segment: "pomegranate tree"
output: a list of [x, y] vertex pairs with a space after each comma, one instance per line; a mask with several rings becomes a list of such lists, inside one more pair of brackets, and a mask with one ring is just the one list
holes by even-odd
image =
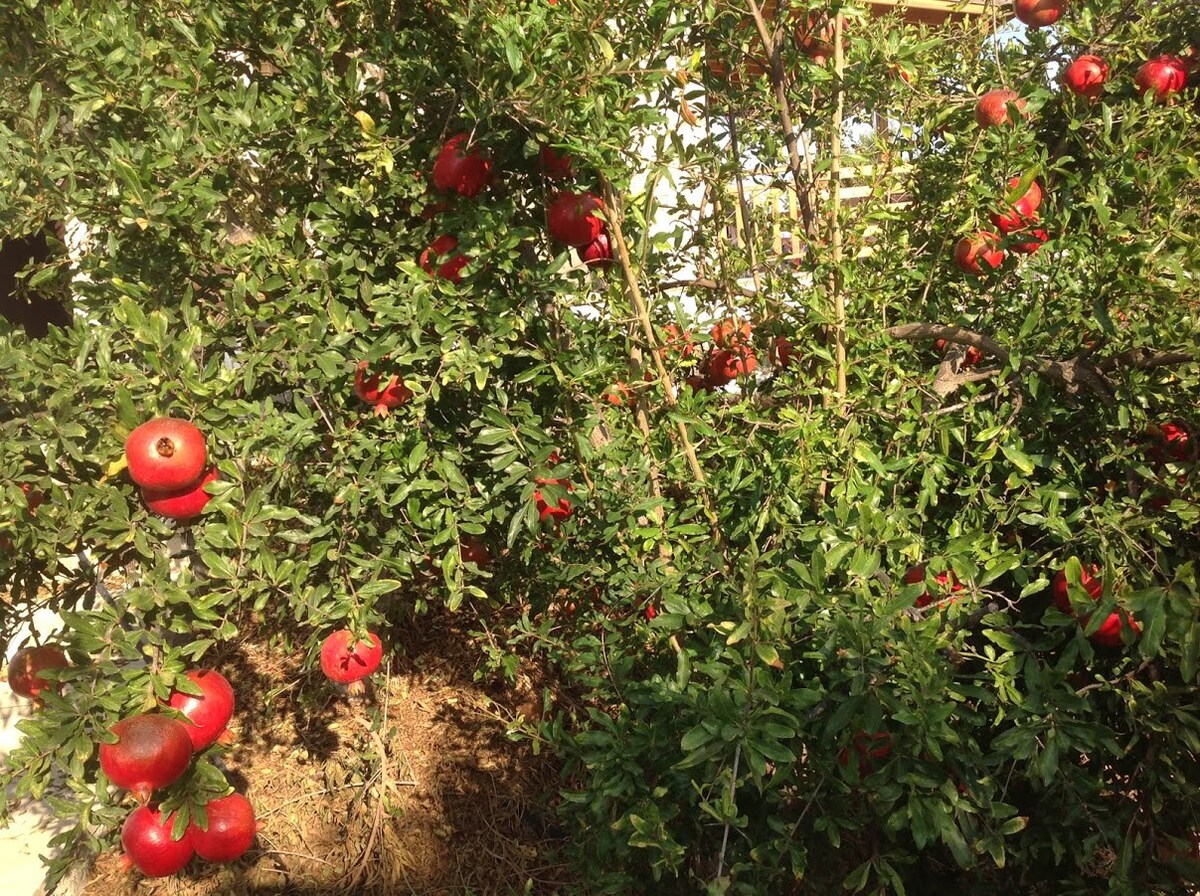
[[232, 862], [241, 857], [252, 845], [258, 830], [253, 805], [243, 794], [235, 792], [224, 797], [209, 801], [205, 807], [207, 827], [198, 826], [194, 821], [189, 824], [188, 832], [196, 854], [208, 861], [216, 863]]
[[171, 785], [187, 768], [193, 756], [192, 741], [185, 725], [177, 720], [158, 714], [141, 714], [124, 719], [111, 726], [110, 733], [116, 737], [115, 742], [104, 742], [99, 745], [100, 768], [114, 785], [130, 791], [139, 802], [147, 803], [153, 791]]
[[209, 669], [187, 671], [185, 676], [190, 683], [200, 690], [201, 694], [189, 694], [176, 689], [172, 691], [167, 705], [183, 714], [187, 720], [185, 728], [196, 752], [206, 749], [225, 735], [234, 710], [234, 692], [227, 679], [219, 672]]
[[185, 828], [182, 838], [175, 840], [171, 835], [174, 819], [173, 815], [164, 816], [160, 810], [141, 805], [132, 811], [122, 825], [121, 840], [127, 862], [138, 868], [147, 877], [168, 877], [182, 870], [192, 858], [194, 852], [191, 827]]
[[139, 486], [159, 492], [173, 492], [194, 486], [204, 473], [207, 457], [203, 434], [193, 423], [176, 418], [157, 418], [137, 426], [126, 439], [125, 454], [130, 477]]

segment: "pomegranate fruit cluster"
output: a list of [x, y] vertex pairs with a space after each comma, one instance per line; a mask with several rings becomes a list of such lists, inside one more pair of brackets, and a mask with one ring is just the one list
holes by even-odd
[[218, 478], [217, 467], [208, 465], [204, 436], [194, 424], [177, 418], [156, 418], [139, 425], [128, 436], [125, 446], [125, 457], [130, 477], [140, 488], [143, 501], [152, 512], [177, 520], [189, 520], [199, 515], [212, 498], [205, 487]]
[[230, 741], [228, 726], [234, 711], [234, 692], [223, 674], [211, 669], [197, 669], [184, 674], [195, 694], [174, 688], [164, 706], [181, 714], [183, 720], [151, 711], [117, 721], [109, 730], [116, 740], [99, 745], [100, 769], [115, 786], [129, 791], [140, 804], [123, 822], [121, 837], [126, 862], [151, 878], [177, 874], [195, 855], [212, 862], [229, 862], [241, 857], [250, 847], [257, 831], [253, 806], [245, 796], [236, 792], [208, 802], [199, 818], [194, 814], [175, 839], [176, 818], [151, 803], [154, 793], [175, 783], [189, 768], [195, 756], [215, 744]]

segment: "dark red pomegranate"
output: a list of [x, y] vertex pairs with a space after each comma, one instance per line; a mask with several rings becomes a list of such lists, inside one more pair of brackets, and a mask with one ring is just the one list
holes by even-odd
[[491, 561], [491, 553], [486, 543], [477, 536], [468, 534], [461, 537], [459, 541], [460, 557], [463, 562], [470, 562], [481, 568], [488, 566]]
[[571, 179], [574, 175], [572, 158], [569, 154], [560, 152], [549, 145], [543, 145], [539, 152], [539, 159], [543, 170], [548, 179], [558, 181]]
[[245, 796], [236, 792], [224, 797], [206, 803], [207, 829], [202, 829], [193, 822], [189, 826], [189, 831], [196, 854], [207, 861], [221, 863], [235, 861], [249, 849], [255, 838], [257, 827], [253, 806]]
[[[1055, 606], [1060, 610], [1068, 615], [1074, 615], [1069, 597], [1067, 580], [1065, 570], [1058, 570], [1052, 581], [1052, 595]], [[1090, 597], [1094, 600], [1099, 600], [1103, 591], [1103, 581], [1099, 566], [1086, 566], [1081, 570], [1080, 583]]]
[[605, 210], [604, 202], [592, 193], [559, 192], [552, 197], [547, 208], [547, 225], [550, 236], [557, 241], [578, 248], [586, 246], [594, 241], [604, 232], [605, 223], [601, 215]]
[[579, 249], [579, 257], [586, 265], [596, 267], [605, 267], [613, 262], [613, 253], [611, 244], [607, 234], [601, 233], [596, 239]]
[[322, 644], [320, 659], [322, 671], [331, 681], [351, 685], [359, 682], [376, 671], [381, 664], [383, 653], [381, 641], [376, 634], [368, 632], [366, 639], [359, 640], [351, 630], [339, 630], [329, 635]]
[[851, 770], [851, 757], [853, 756], [854, 765], [853, 770], [860, 776], [872, 775], [877, 769], [876, 763], [885, 760], [890, 756], [892, 748], [892, 736], [886, 732], [869, 733], [861, 729], [852, 737], [851, 745], [842, 749], [838, 757], [839, 766], [847, 770]]
[[21, 696], [38, 700], [41, 691], [48, 689], [59, 690], [61, 685], [41, 677], [40, 673], [45, 670], [60, 669], [67, 668], [70, 664], [66, 656], [59, 647], [51, 645], [22, 648], [15, 653], [8, 666], [8, 682], [13, 692]]
[[190, 825], [179, 840], [173, 840], [170, 833], [175, 816], [162, 816], [159, 810], [152, 809], [147, 806], [140, 806], [130, 813], [122, 827], [121, 842], [128, 860], [148, 877], [165, 877], [177, 873], [189, 862], [193, 854], [193, 845]]
[[200, 515], [212, 497], [205, 488], [208, 484], [217, 480], [219, 476], [217, 467], [213, 466], [200, 480], [192, 485], [178, 490], [170, 491], [142, 488], [141, 493], [144, 502], [149, 510], [162, 516], [177, 520], [188, 520]]
[[189, 721], [184, 726], [191, 740], [194, 751], [198, 752], [210, 746], [225, 734], [234, 709], [234, 693], [227, 679], [215, 670], [203, 669], [186, 672], [186, 678], [202, 691], [201, 695], [186, 694], [176, 690], [172, 691], [168, 705], [182, 713]]
[[174, 418], [157, 418], [142, 424], [133, 430], [126, 440], [125, 451], [130, 477], [138, 486], [159, 491], [175, 491], [194, 486], [203, 474], [207, 458], [204, 437], [198, 428], [190, 422]]
[[100, 743], [99, 754], [101, 768], [112, 783], [121, 788], [131, 791], [138, 801], [147, 803], [153, 791], [171, 784], [187, 769], [193, 754], [192, 742], [183, 722], [162, 715], [142, 714], [118, 721], [109, 729], [117, 738], [116, 743]]

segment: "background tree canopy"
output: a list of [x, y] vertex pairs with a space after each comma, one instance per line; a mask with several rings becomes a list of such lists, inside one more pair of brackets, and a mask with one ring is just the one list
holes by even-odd
[[[11, 800], [66, 780], [55, 809], [81, 822], [63, 841], [95, 851], [114, 842], [130, 801], [100, 774], [96, 747], [117, 719], [156, 708], [183, 674], [250, 629], [313, 667], [330, 630], [379, 631], [389, 652], [412, 620], [458, 618], [479, 640], [479, 676], [503, 679], [531, 660], [547, 671], [542, 707], [509, 730], [556, 757], [566, 849], [584, 893], [996, 892], [1175, 893], [1198, 872], [1200, 440], [1200, 168], [1197, 161], [1199, 23], [1192, 4], [1073, 0], [1052, 29], [1012, 29], [1006, 5], [920, 29], [862, 4], [548, 0], [397, 3], [321, 0], [20, 0], [0, 12], [0, 233], [10, 246], [44, 233], [48, 252], [20, 266], [14, 310], [0, 326], [0, 568], [8, 638], [41, 606], [64, 615], [58, 642], [72, 660], [7, 765]], [[200, 517], [176, 523], [148, 511], [120, 461], [129, 432], [159, 415], [194, 421], [220, 474]], [[958, 240], [984, 231], [1035, 185], [1044, 196], [1035, 218], [997, 239], [1004, 261], [975, 275], [955, 265]], [[228, 788], [218, 745], [155, 799], [185, 822]], [[1064, 67], [1086, 52], [1105, 58], [1110, 79], [1095, 103], [1059, 86]], [[1139, 65], [1176, 54], [1190, 85], [1162, 102], [1134, 85]], [[552, 236], [563, 223], [598, 227], [606, 241], [592, 265]], [[1004, 127], [977, 125], [976, 98], [999, 86], [1017, 92]], [[546, 213], [560, 192], [590, 193], [603, 207], [591, 222]], [[299, 702], [331, 686], [313, 675], [274, 699]], [[121, 567], [129, 587], [108, 595], [100, 575]]]

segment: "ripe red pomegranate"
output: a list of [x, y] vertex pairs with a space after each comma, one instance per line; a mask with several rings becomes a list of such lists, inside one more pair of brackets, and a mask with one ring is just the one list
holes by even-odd
[[[937, 573], [934, 577], [934, 582], [938, 586], [935, 592], [927, 590], [916, 598], [914, 605], [919, 609], [944, 599], [950, 594], [962, 591], [964, 587], [959, 581], [952, 569]], [[915, 565], [906, 570], [902, 580], [906, 585], [924, 582], [926, 577], [926, 565]]]
[[1069, 90], [1092, 101], [1097, 100], [1102, 94], [1109, 75], [1109, 66], [1101, 57], [1089, 54], [1078, 57], [1064, 72], [1063, 83]]
[[438, 189], [449, 192], [456, 192], [465, 197], [474, 198], [492, 181], [492, 161], [477, 147], [469, 147], [469, 135], [464, 133], [453, 136], [444, 145], [436, 159], [432, 171], [432, 181]]
[[50, 681], [42, 677], [40, 673], [47, 670], [68, 668], [70, 664], [65, 654], [59, 647], [52, 645], [21, 648], [15, 653], [8, 667], [8, 683], [13, 692], [24, 697], [40, 700], [40, 693], [45, 689], [61, 690], [61, 683]]
[[601, 216], [605, 211], [604, 203], [599, 197], [591, 193], [560, 192], [551, 197], [547, 209], [547, 223], [550, 236], [557, 241], [578, 248], [593, 242], [604, 232], [605, 222]]
[[755, 354], [748, 345], [731, 349], [718, 349], [711, 354], [704, 365], [703, 374], [708, 385], [715, 388], [723, 386], [741, 376], [753, 373], [757, 368], [758, 364]]
[[257, 824], [252, 803], [243, 795], [236, 792], [224, 797], [209, 801], [205, 807], [207, 818], [207, 829], [203, 829], [193, 822], [189, 823], [189, 831], [196, 854], [208, 861], [218, 863], [232, 862], [241, 857], [251, 846], [256, 836]]
[[486, 543], [477, 536], [468, 534], [461, 537], [459, 541], [460, 558], [464, 562], [471, 562], [481, 569], [487, 567], [492, 559], [490, 551]]
[[569, 154], [560, 152], [548, 145], [543, 145], [539, 152], [539, 158], [542, 169], [548, 179], [555, 181], [570, 180], [574, 175], [572, 158]]
[[443, 235], [436, 238], [421, 254], [419, 260], [420, 265], [427, 274], [451, 281], [456, 284], [461, 283], [462, 277], [461, 271], [469, 262], [467, 256], [461, 253], [453, 255], [439, 264], [436, 263], [444, 256], [449, 256], [458, 245], [458, 239], [451, 235]]
[[977, 102], [975, 110], [975, 120], [981, 128], [1000, 126], [1010, 123], [1008, 105], [1013, 104], [1020, 111], [1025, 108], [1026, 101], [1018, 96], [1016, 92], [1009, 89], [998, 88], [990, 91], [981, 96]]
[[1189, 428], [1184, 421], [1172, 421], [1157, 425], [1151, 424], [1146, 427], [1146, 431], [1152, 440], [1147, 450], [1148, 458], [1157, 471], [1169, 460], [1182, 465], [1196, 460], [1195, 449]]
[[393, 375], [384, 387], [380, 387], [381, 375], [377, 373], [368, 375], [368, 362], [364, 360], [360, 362], [356, 370], [354, 391], [361, 400], [373, 406], [375, 416], [385, 417], [394, 409], [400, 407], [410, 399], [413, 394], [398, 376]]
[[183, 723], [163, 715], [141, 714], [117, 722], [109, 730], [118, 739], [113, 743], [101, 743], [99, 747], [100, 766], [113, 785], [131, 791], [139, 802], [146, 803], [154, 790], [167, 786], [176, 780], [187, 768], [193, 755], [192, 742]]
[[190, 824], [179, 841], [171, 839], [171, 830], [174, 820], [173, 816], [163, 816], [160, 811], [143, 805], [132, 811], [122, 826], [121, 840], [127, 860], [148, 877], [165, 877], [175, 874], [188, 864], [194, 852]]
[[173, 690], [167, 704], [182, 713], [188, 721], [184, 726], [196, 752], [206, 749], [227, 733], [227, 727], [232, 717], [234, 708], [234, 692], [227, 679], [219, 672], [209, 669], [187, 671], [186, 678], [202, 691], [200, 695], [186, 694], [178, 690]]
[[198, 428], [190, 422], [174, 418], [156, 418], [140, 425], [131, 432], [126, 441], [125, 454], [131, 479], [140, 487], [162, 491], [174, 491], [193, 486], [203, 474], [207, 458], [204, 437]]
[[752, 325], [747, 321], [735, 318], [728, 318], [715, 323], [710, 332], [713, 343], [716, 347], [728, 349], [749, 343], [752, 332]]
[[[560, 521], [571, 516], [573, 512], [572, 504], [565, 496], [559, 499], [555, 505], [550, 505], [543, 497], [541, 490], [535, 488], [534, 495], [535, 504], [541, 523], [550, 520], [556, 524]], [[535, 482], [540, 485], [554, 484], [562, 487], [569, 491], [573, 491], [573, 485], [570, 481], [562, 479], [554, 479], [536, 478]], [[558, 462], [551, 459], [551, 463]]]
[[[974, 367], [981, 361], [983, 356], [981, 350], [975, 346], [971, 345], [966, 347], [961, 363], [962, 368]], [[947, 346], [946, 339], [937, 339], [934, 344], [935, 351], [944, 352]], [[906, 577], [914, 569], [921, 569], [921, 576], [914, 581], [922, 581], [924, 577], [924, 567], [913, 567], [906, 573]], [[944, 584], [940, 575], [938, 578], [939, 584]], [[906, 578], [906, 583], [912, 584]]]
[[972, 236], [964, 236], [957, 243], [954, 250], [955, 261], [963, 271], [979, 276], [999, 268], [1006, 256], [999, 244], [1000, 239], [997, 234], [981, 231]]
[[1035, 253], [1048, 239], [1048, 233], [1044, 229], [1036, 228], [1031, 230], [1022, 232], [1013, 236], [1009, 243], [1009, 248], [1014, 252], [1027, 255]]
[[578, 250], [581, 261], [589, 266], [604, 267], [612, 263], [614, 257], [611, 244], [607, 234], [601, 233], [597, 238]]
[[775, 337], [769, 342], [768, 351], [768, 357], [771, 363], [780, 368], [788, 368], [798, 357], [798, 353], [788, 336], [781, 335]]
[[[992, 223], [1005, 235], [1021, 229], [1037, 219], [1036, 212], [1043, 200], [1043, 192], [1036, 180], [1031, 182], [1025, 193], [1009, 205], [1001, 212], [993, 212], [990, 216]], [[1013, 177], [1008, 182], [1008, 189], [1010, 193], [1018, 187], [1021, 181], [1021, 177]]]
[[[862, 777], [869, 776], [877, 770], [876, 762], [885, 760], [890, 756], [892, 748], [892, 736], [886, 732], [869, 733], [861, 729], [853, 735], [850, 745], [841, 750], [838, 757], [839, 766]], [[854, 766], [850, 765], [853, 754]]]
[[636, 403], [636, 396], [627, 384], [623, 382], [618, 382], [609, 387], [602, 397], [605, 402], [615, 407], [633, 407]]
[[47, 499], [45, 494], [39, 490], [35, 489], [28, 483], [22, 483], [19, 487], [25, 496], [27, 508], [31, 515], [36, 515], [37, 508], [44, 504]]
[[199, 481], [188, 487], [173, 491], [163, 491], [146, 488], [140, 489], [143, 501], [151, 512], [176, 520], [188, 520], [200, 515], [212, 497], [207, 491], [205, 487], [219, 478], [218, 468], [213, 465]]
[[[1117, 647], [1123, 645], [1122, 632], [1127, 626], [1135, 636], [1140, 632], [1140, 626], [1124, 609], [1118, 609], [1109, 615], [1098, 629], [1090, 637], [1093, 642], [1104, 646]], [[1052, 580], [1051, 590], [1054, 606], [1071, 617], [1075, 615], [1070, 602], [1065, 570], [1059, 570]], [[1103, 590], [1103, 580], [1100, 575], [1101, 571], [1097, 565], [1086, 566], [1081, 570], [1080, 583], [1090, 597], [1097, 602], [1101, 598]], [[1090, 619], [1090, 613], [1080, 620], [1082, 625], [1087, 626]]]
[[382, 643], [376, 633], [368, 632], [366, 639], [358, 639], [351, 630], [340, 630], [332, 633], [324, 640], [320, 653], [320, 666], [327, 678], [337, 683], [350, 685], [352, 692], [361, 691], [363, 687], [361, 680], [373, 674], [380, 666], [383, 655]]
[[1053, 24], [1059, 20], [1066, 6], [1066, 0], [1014, 0], [1014, 14], [1020, 21], [1033, 28], [1043, 28]]
[[1133, 80], [1140, 95], [1144, 95], [1149, 91], [1153, 91], [1155, 103], [1163, 103], [1169, 101], [1174, 94], [1183, 90], [1187, 81], [1187, 65], [1181, 57], [1172, 55], [1164, 55], [1150, 59], [1139, 68]]

